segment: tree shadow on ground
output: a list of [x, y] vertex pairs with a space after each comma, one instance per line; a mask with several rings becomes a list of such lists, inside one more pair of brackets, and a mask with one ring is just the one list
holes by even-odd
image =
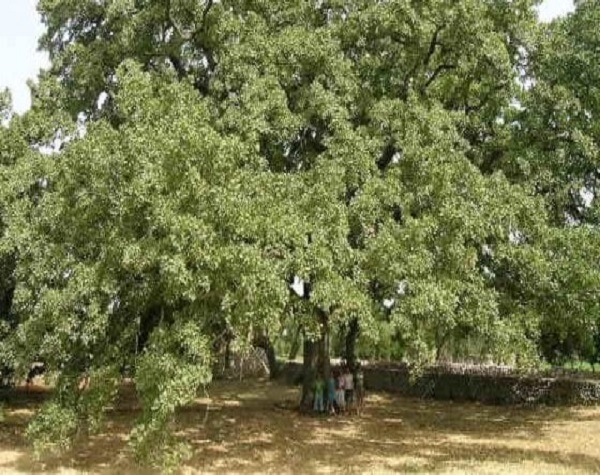
[[[539, 466], [556, 471], [591, 473], [600, 473], [600, 442], [594, 435], [600, 432], [600, 410], [594, 409], [500, 407], [410, 399], [379, 394], [369, 395], [363, 416], [316, 417], [303, 415], [286, 407], [293, 407], [298, 398], [297, 389], [270, 382], [219, 383], [210, 388], [210, 398], [201, 398], [178, 413], [178, 436], [192, 444], [195, 454], [184, 471], [207, 473], [251, 473], [382, 472], [442, 472], [459, 466], [470, 472], [486, 466]], [[136, 399], [129, 394], [109, 415], [107, 427], [102, 433], [78, 442], [70, 453], [41, 465], [33, 461], [26, 448], [22, 433], [33, 408], [11, 405], [5, 422], [0, 424], [0, 449], [20, 452], [18, 459], [3, 463], [0, 457], [0, 472], [7, 468], [28, 473], [66, 468], [96, 473], [149, 473], [131, 466], [127, 445], [128, 435], [137, 415]]]

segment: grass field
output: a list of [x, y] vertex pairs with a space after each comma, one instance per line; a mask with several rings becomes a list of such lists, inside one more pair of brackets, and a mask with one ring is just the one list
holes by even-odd
[[[182, 473], [278, 473], [364, 473], [383, 474], [387, 473], [570, 474], [600, 473], [600, 408], [506, 408], [404, 399], [381, 394], [370, 394], [363, 417], [346, 417], [320, 418], [305, 416], [284, 408], [298, 398], [297, 389], [268, 382], [220, 383], [210, 389], [210, 399], [201, 399], [178, 414], [179, 434], [191, 442], [195, 451], [194, 458], [182, 469]], [[0, 474], [48, 473], [71, 474], [92, 473], [96, 474], [149, 473], [128, 463], [127, 436], [137, 414], [134, 398], [128, 397], [111, 413], [106, 431], [89, 440], [78, 442], [71, 453], [41, 464], [34, 461], [23, 437], [24, 427], [38, 402], [33, 401], [5, 406], [4, 421], [0, 423]]]

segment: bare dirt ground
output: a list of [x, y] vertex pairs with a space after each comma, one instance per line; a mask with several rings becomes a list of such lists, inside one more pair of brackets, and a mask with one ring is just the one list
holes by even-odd
[[[181, 471], [185, 474], [261, 473], [294, 474], [362, 473], [521, 474], [577, 474], [600, 473], [600, 408], [507, 408], [406, 399], [380, 394], [369, 394], [363, 417], [305, 417], [285, 407], [298, 399], [297, 389], [268, 382], [220, 383], [210, 388], [210, 398], [201, 399], [178, 415], [178, 433], [193, 445], [194, 457]], [[111, 414], [105, 431], [89, 440], [78, 442], [70, 454], [42, 463], [34, 461], [23, 435], [25, 426], [40, 398], [34, 398], [5, 406], [4, 421], [0, 423], [0, 474], [50, 473], [65, 474], [144, 474], [150, 472], [134, 467], [129, 461], [126, 438], [137, 416], [134, 398], [125, 398]]]

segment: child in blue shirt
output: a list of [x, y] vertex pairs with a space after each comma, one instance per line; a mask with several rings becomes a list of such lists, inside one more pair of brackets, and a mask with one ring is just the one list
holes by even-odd
[[331, 372], [327, 380], [327, 412], [331, 414], [335, 414], [336, 410], [335, 409], [335, 399], [336, 395], [335, 378]]
[[321, 375], [318, 375], [315, 382], [315, 386], [314, 403], [313, 410], [320, 413], [324, 412], [324, 408], [323, 395], [325, 387], [325, 383]]

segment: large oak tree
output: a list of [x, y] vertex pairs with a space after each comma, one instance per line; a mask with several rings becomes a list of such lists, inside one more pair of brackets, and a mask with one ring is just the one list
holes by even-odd
[[[50, 54], [51, 66], [34, 89], [34, 109], [1, 131], [2, 168], [0, 278], [8, 276], [15, 325], [3, 340], [19, 366], [40, 358], [59, 375], [56, 400], [41, 412], [29, 431], [38, 441], [53, 442], [96, 427], [104, 407], [113, 395], [122, 365], [132, 365], [145, 413], [132, 438], [137, 454], [153, 463], [173, 446], [168, 429], [176, 408], [192, 400], [198, 387], [210, 380], [211, 361], [223, 338], [250, 345], [259, 336], [276, 334], [285, 319], [303, 327], [305, 338], [305, 377], [302, 405], [310, 408], [312, 380], [317, 371], [329, 372], [329, 335], [333, 328], [349, 328], [349, 349], [359, 332], [376, 341], [381, 324], [390, 325], [406, 345], [411, 361], [429, 362], [450, 342], [478, 339], [482, 355], [509, 361], [535, 359], [537, 332], [559, 270], [548, 257], [563, 231], [550, 228], [555, 192], [541, 193], [538, 180], [517, 172], [513, 163], [530, 162], [529, 139], [515, 133], [514, 123], [531, 124], [532, 118], [519, 116], [520, 77], [530, 73], [538, 42], [533, 0], [503, 1], [459, 0], [396, 1], [144, 0], [41, 0], [38, 6], [47, 29], [40, 43]], [[571, 265], [587, 248], [574, 244], [561, 262]], [[81, 393], [77, 388], [82, 375], [92, 376], [90, 390]], [[303, 282], [303, 293], [290, 290], [293, 281]], [[56, 140], [59, 146], [54, 154], [43, 153]], [[579, 282], [595, 286], [583, 273]]]

